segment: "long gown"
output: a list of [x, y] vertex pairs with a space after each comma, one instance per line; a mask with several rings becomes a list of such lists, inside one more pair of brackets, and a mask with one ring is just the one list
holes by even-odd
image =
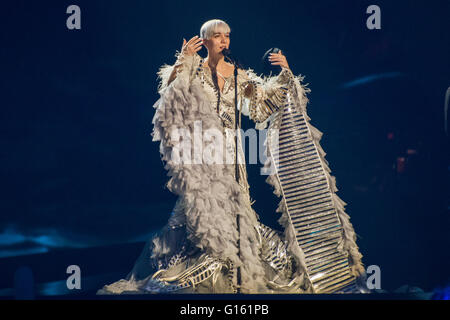
[[[160, 83], [159, 90], [160, 98], [154, 105], [156, 112], [153, 119], [153, 141], [160, 141], [160, 153], [169, 177], [166, 187], [179, 197], [166, 226], [155, 236], [147, 242], [128, 277], [101, 288], [96, 294], [196, 293], [313, 293], [312, 285], [307, 276], [303, 253], [299, 248], [288, 243], [288, 234], [275, 231], [261, 223], [257, 214], [252, 207], [244, 155], [240, 135], [238, 135], [238, 171], [235, 162], [220, 162], [210, 160], [225, 159], [224, 154], [235, 160], [234, 130], [235, 126], [235, 99], [234, 76], [224, 78], [224, 86], [221, 91], [213, 79], [213, 75], [199, 55], [189, 56], [177, 53], [177, 61], [173, 66], [165, 65], [159, 71]], [[238, 70], [238, 91], [239, 113], [236, 118], [240, 125], [241, 112], [256, 123], [256, 129], [264, 130], [284, 102], [287, 89], [294, 87], [301, 105], [306, 106], [306, 93], [310, 91], [300, 83], [303, 78], [294, 76], [289, 69], [283, 68], [277, 77], [260, 78], [251, 70]], [[222, 132], [224, 148], [212, 148], [214, 139], [207, 135], [196, 141], [195, 134]], [[354, 258], [356, 274], [363, 274], [359, 251]], [[168, 84], [169, 76], [177, 65], [177, 74], [175, 80]], [[287, 228], [286, 218], [282, 216], [279, 222]], [[252, 89], [249, 95], [243, 91], [249, 84]], [[240, 286], [238, 286], [238, 267], [240, 275]]]

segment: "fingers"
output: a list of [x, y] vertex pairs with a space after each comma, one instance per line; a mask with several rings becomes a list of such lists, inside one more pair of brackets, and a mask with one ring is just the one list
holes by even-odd
[[204, 40], [202, 40], [202, 39], [197, 36], [192, 37], [188, 42], [188, 45], [194, 44], [199, 42]]
[[195, 36], [191, 38], [188, 42], [188, 44], [192, 43], [197, 37], [198, 39], [198, 36]]
[[284, 56], [280, 54], [271, 54], [268, 59], [270, 61], [284, 61], [286, 60], [285, 56]]
[[200, 39], [199, 40], [194, 42], [192, 45], [194, 47], [203, 45], [203, 41], [204, 40]]
[[274, 58], [283, 58], [281, 57], [285, 58], [285, 56], [283, 54], [279, 53], [272, 53], [269, 55], [269, 59]]
[[283, 57], [269, 57], [269, 61], [284, 61], [287, 60]]
[[189, 46], [195, 49], [199, 46], [203, 45], [203, 39], [199, 38], [197, 37], [199, 36], [196, 36], [189, 40], [189, 43], [188, 41], [187, 46]]
[[186, 53], [190, 55], [201, 50], [202, 48], [203, 43], [203, 39], [198, 37], [199, 36], [195, 36], [190, 39], [187, 43], [185, 39], [183, 39], [183, 49]]
[[202, 48], [203, 42], [197, 42], [196, 44], [191, 46], [192, 50], [195, 52], [197, 52], [201, 50]]
[[269, 61], [272, 62], [287, 62], [285, 58], [269, 58]]
[[279, 53], [271, 53], [268, 59], [271, 63], [271, 65], [275, 65], [283, 67], [288, 68], [287, 60], [285, 56], [281, 52]]
[[279, 65], [283, 66], [287, 65], [287, 61], [285, 56], [281, 52], [279, 53], [271, 53], [268, 59], [271, 63], [273, 65]]

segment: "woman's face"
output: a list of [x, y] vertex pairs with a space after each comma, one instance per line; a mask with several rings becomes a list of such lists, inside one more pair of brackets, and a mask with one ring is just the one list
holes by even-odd
[[204, 44], [207, 49], [209, 54], [211, 55], [212, 54], [216, 55], [221, 53], [224, 48], [229, 48], [230, 44], [230, 34], [229, 32], [225, 33], [221, 31], [217, 31], [212, 35], [210, 39], [204, 39]]

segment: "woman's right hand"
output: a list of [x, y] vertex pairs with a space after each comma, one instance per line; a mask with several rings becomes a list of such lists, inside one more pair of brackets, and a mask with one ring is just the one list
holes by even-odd
[[203, 39], [202, 39], [197, 36], [195, 36], [189, 40], [187, 43], [183, 37], [183, 41], [182, 52], [183, 53], [190, 56], [194, 55], [197, 52], [201, 50], [203, 42]]

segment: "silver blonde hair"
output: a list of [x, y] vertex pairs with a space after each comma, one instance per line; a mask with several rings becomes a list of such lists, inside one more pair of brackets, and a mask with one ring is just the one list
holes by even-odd
[[210, 39], [212, 35], [216, 32], [220, 31], [226, 33], [232, 32], [228, 24], [222, 20], [217, 19], [213, 19], [208, 21], [203, 24], [200, 30], [200, 37], [203, 39]]

